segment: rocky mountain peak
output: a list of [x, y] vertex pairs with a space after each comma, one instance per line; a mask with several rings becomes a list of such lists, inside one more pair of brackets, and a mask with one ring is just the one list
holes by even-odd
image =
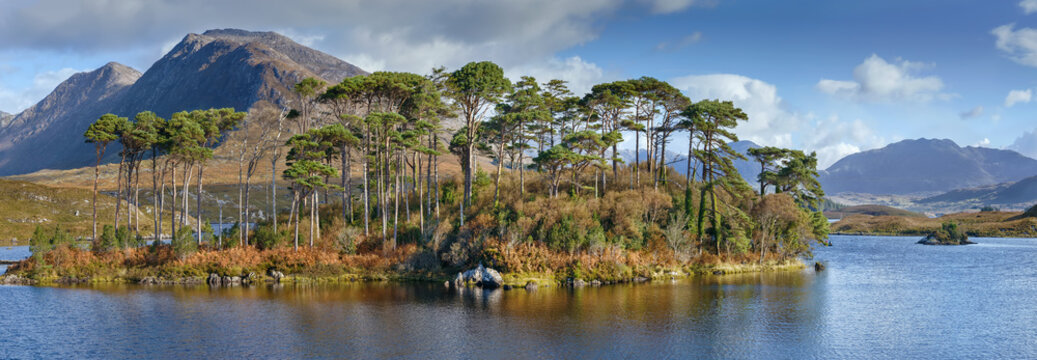
[[[41, 102], [8, 120], [0, 115], [0, 137], [0, 176], [30, 172], [45, 168], [66, 169], [92, 164], [93, 153], [88, 144], [84, 144], [82, 135], [87, 126], [101, 115], [108, 112], [128, 117], [146, 109], [165, 117], [182, 110], [230, 107], [244, 111], [260, 100], [281, 103], [293, 94], [293, 86], [306, 77], [318, 77], [332, 84], [348, 77], [367, 73], [357, 67], [327, 54], [299, 44], [289, 38], [273, 32], [256, 32], [234, 29], [222, 29], [187, 35], [143, 74], [127, 66], [112, 62], [93, 71], [72, 75]], [[117, 154], [119, 150], [110, 150], [108, 154]]]

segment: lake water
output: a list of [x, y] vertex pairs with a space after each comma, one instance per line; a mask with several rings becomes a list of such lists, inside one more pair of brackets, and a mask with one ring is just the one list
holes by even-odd
[[827, 263], [827, 270], [745, 275], [710, 276], [681, 281], [593, 288], [454, 292], [433, 284], [374, 284], [312, 288], [270, 287], [222, 289], [136, 286], [70, 287], [0, 286], [0, 358], [756, 358], [771, 359], [898, 358], [1037, 358], [1037, 239], [975, 239], [980, 245], [945, 247], [914, 245], [917, 238], [834, 236], [834, 246], [815, 249], [816, 259]]

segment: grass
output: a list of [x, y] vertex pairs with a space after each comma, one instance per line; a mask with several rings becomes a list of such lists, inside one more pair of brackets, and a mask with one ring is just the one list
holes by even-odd
[[917, 236], [923, 236], [940, 229], [944, 222], [958, 223], [960, 228], [968, 235], [972, 237], [1037, 237], [1037, 218], [1021, 216], [1021, 212], [1011, 212], [995, 211], [993, 212], [974, 212], [949, 214], [936, 218], [926, 218], [899, 216], [885, 216], [851, 215], [833, 224], [830, 231], [834, 234], [894, 235]]
[[923, 214], [910, 211], [882, 205], [860, 205], [845, 207], [835, 210], [825, 210], [824, 215], [829, 218], [844, 218], [853, 215], [890, 216], [915, 217], [927, 217]]
[[[0, 179], [0, 241], [0, 245], [8, 246], [14, 244], [25, 245], [38, 224], [51, 232], [55, 226], [70, 231], [73, 237], [90, 237], [92, 232], [92, 191], [88, 189], [46, 186], [22, 181]], [[98, 194], [98, 232], [101, 228], [101, 224], [114, 224], [115, 199], [110, 196]], [[146, 234], [151, 234], [153, 221], [151, 206], [142, 206], [140, 210], [141, 231]], [[121, 219], [125, 224], [125, 214]]]
[[[8, 273], [32, 279], [38, 284], [49, 284], [63, 281], [101, 283], [135, 283], [148, 277], [178, 283], [201, 283], [210, 273], [225, 276], [245, 276], [251, 273], [260, 279], [273, 280], [266, 276], [269, 270], [278, 270], [288, 275], [281, 282], [299, 284], [330, 284], [363, 281], [419, 281], [440, 282], [452, 280], [462, 268], [446, 268], [437, 263], [427, 266], [414, 266], [423, 252], [412, 244], [407, 244], [386, 255], [377, 250], [361, 254], [344, 254], [324, 248], [301, 248], [298, 252], [286, 247], [264, 250], [259, 250], [251, 247], [217, 250], [206, 248], [179, 258], [168, 245], [117, 250], [100, 253], [73, 247], [63, 246], [37, 257], [31, 257], [9, 268]], [[651, 279], [666, 279], [700, 275], [797, 270], [805, 267], [801, 261], [770, 256], [761, 264], [757, 255], [749, 254], [719, 258], [710, 254], [699, 255], [686, 262], [679, 262], [667, 257], [653, 256], [646, 251], [627, 254], [622, 258], [606, 254], [595, 255], [587, 254], [550, 253], [538, 245], [523, 244], [524, 249], [512, 252], [517, 258], [501, 259], [507, 262], [488, 264], [502, 272], [504, 284], [520, 288], [531, 281], [541, 286], [563, 283], [570, 278], [607, 283], [628, 282], [638, 278]], [[488, 253], [499, 253], [499, 244], [491, 244], [484, 250]], [[534, 251], [546, 256], [525, 260], [518, 260]]]

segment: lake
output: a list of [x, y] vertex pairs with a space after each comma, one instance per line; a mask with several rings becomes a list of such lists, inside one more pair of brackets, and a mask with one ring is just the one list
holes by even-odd
[[[0, 358], [767, 358], [1037, 358], [1037, 239], [974, 239], [978, 245], [947, 247], [915, 245], [916, 237], [832, 236], [834, 246], [815, 249], [815, 259], [827, 263], [827, 270], [743, 275], [708, 276], [685, 280], [575, 289], [551, 287], [532, 291], [451, 291], [438, 284], [361, 284], [331, 287], [267, 287], [222, 289], [136, 286], [54, 287], [0, 286]], [[10, 258], [23, 247], [0, 248], [0, 259]]]

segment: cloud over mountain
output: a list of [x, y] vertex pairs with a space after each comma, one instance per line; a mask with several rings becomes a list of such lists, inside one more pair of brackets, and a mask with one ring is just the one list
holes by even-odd
[[946, 98], [950, 95], [941, 93], [944, 86], [943, 82], [938, 76], [920, 76], [916, 74], [927, 66], [923, 64], [900, 59], [891, 63], [875, 54], [867, 58], [853, 70], [853, 80], [840, 80], [822, 79], [815, 85], [819, 91], [829, 94], [847, 97], [854, 100], [871, 102], [908, 100], [924, 102], [939, 98]]

